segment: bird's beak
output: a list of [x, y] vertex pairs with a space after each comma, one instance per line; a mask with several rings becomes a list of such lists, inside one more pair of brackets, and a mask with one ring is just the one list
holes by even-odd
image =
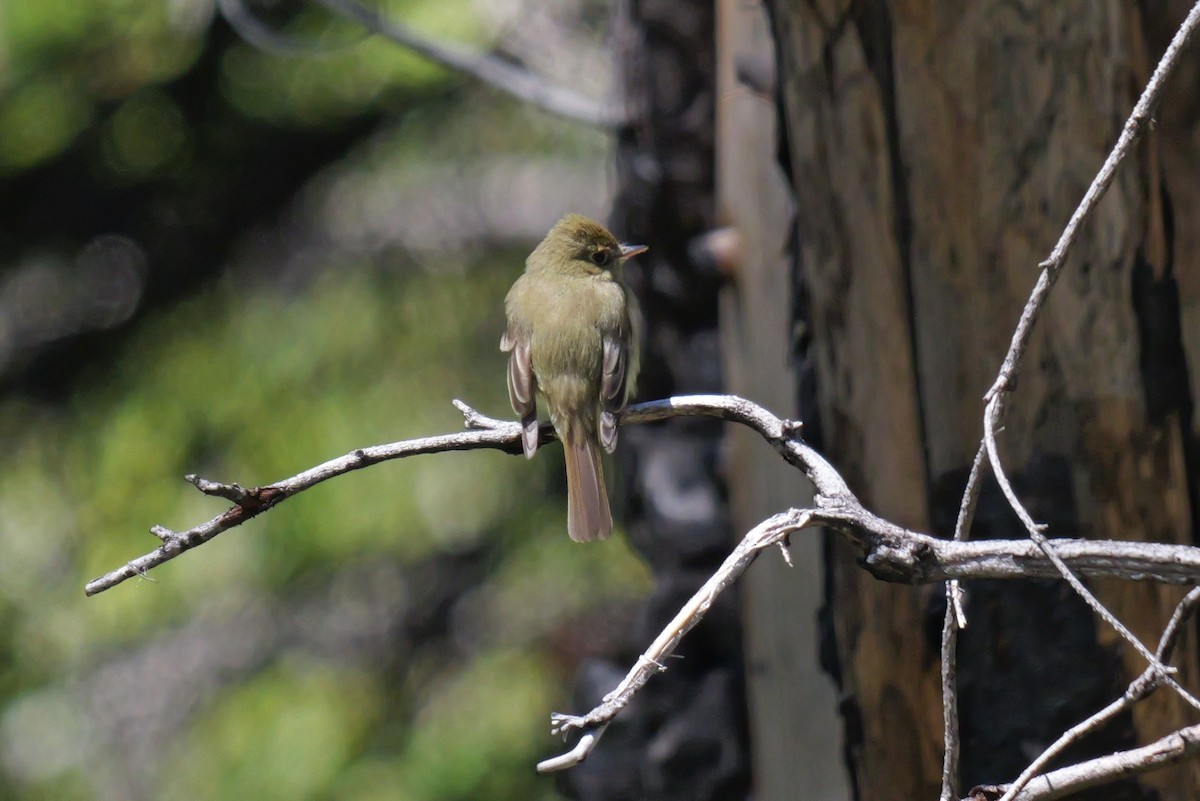
[[649, 246], [626, 244], [622, 243], [620, 246], [620, 256], [622, 260], [632, 257], [647, 251]]

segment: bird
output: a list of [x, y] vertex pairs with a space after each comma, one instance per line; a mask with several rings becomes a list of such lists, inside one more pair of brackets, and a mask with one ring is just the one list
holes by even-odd
[[567, 527], [570, 538], [578, 543], [604, 539], [611, 534], [613, 523], [598, 449], [613, 453], [617, 442], [617, 415], [636, 389], [642, 322], [636, 299], [621, 277], [624, 261], [649, 249], [644, 245], [623, 244], [603, 225], [579, 214], [569, 214], [557, 222], [527, 258], [524, 273], [514, 282], [505, 299], [507, 326], [501, 338], [500, 350], [508, 353], [507, 383], [510, 402], [521, 423], [521, 445], [526, 458], [533, 458], [539, 446], [538, 397], [544, 402], [551, 422], [564, 447], [568, 501]]

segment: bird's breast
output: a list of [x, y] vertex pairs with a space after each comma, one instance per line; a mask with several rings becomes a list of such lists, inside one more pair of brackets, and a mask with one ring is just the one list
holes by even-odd
[[624, 292], [618, 282], [598, 277], [545, 278], [529, 282], [509, 311], [510, 321], [529, 332], [532, 365], [544, 390], [546, 381], [562, 379], [589, 385], [598, 383], [603, 361], [603, 338], [617, 335], [623, 329], [626, 312]]

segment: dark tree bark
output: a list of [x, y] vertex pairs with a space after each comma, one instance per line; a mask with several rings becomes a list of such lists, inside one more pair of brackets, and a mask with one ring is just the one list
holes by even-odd
[[[871, 508], [899, 524], [947, 533], [981, 432], [982, 395], [991, 383], [1037, 271], [1104, 157], [1154, 64], [1188, 3], [907, 3], [868, 0], [821, 3], [768, 3], [777, 43], [778, 95], [785, 133], [782, 160], [796, 203], [797, 236], [790, 249], [799, 302], [794, 323], [800, 416], [813, 423], [807, 430]], [[1196, 260], [1200, 252], [1199, 87], [1194, 51], [1160, 109], [1157, 127], [1121, 172], [1078, 244], [1034, 337], [1002, 434], [1003, 455], [1025, 501], [1051, 535], [1195, 543], [1196, 441], [1190, 386], [1200, 334]], [[1053, 737], [1116, 696], [1143, 665], [1060, 583], [969, 585], [969, 627], [960, 641], [964, 785], [1009, 781]], [[937, 798], [941, 767], [941, 708], [937, 673], [942, 590], [888, 586], [868, 577], [839, 542], [829, 542], [827, 558], [827, 666], [840, 686], [845, 753], [856, 798]], [[1182, 592], [1149, 584], [1096, 581], [1094, 591], [1145, 641], [1153, 642]], [[1163, 692], [1121, 725], [1084, 744], [1091, 755], [1147, 741], [1185, 724], [1181, 703]], [[1194, 762], [1088, 797], [1190, 799], [1200, 794]], [[1021, 528], [990, 490], [985, 493], [973, 537], [1023, 536]], [[1194, 637], [1181, 654], [1182, 680], [1195, 682], [1197, 661]], [[803, 782], [799, 760], [758, 766]]]

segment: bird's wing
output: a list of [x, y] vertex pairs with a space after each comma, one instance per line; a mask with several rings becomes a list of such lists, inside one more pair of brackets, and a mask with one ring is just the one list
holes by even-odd
[[533, 372], [530, 347], [527, 337], [511, 326], [502, 335], [499, 349], [510, 353], [507, 374], [507, 380], [510, 402], [515, 413], [521, 418], [522, 428], [522, 447], [526, 458], [532, 458], [538, 447], [539, 439], [536, 404], [536, 383]]
[[625, 406], [627, 396], [626, 387], [627, 366], [629, 355], [628, 337], [627, 332], [621, 332], [616, 336], [605, 336], [603, 340], [603, 359], [601, 383], [600, 443], [609, 454], [615, 450], [617, 438], [616, 414]]

